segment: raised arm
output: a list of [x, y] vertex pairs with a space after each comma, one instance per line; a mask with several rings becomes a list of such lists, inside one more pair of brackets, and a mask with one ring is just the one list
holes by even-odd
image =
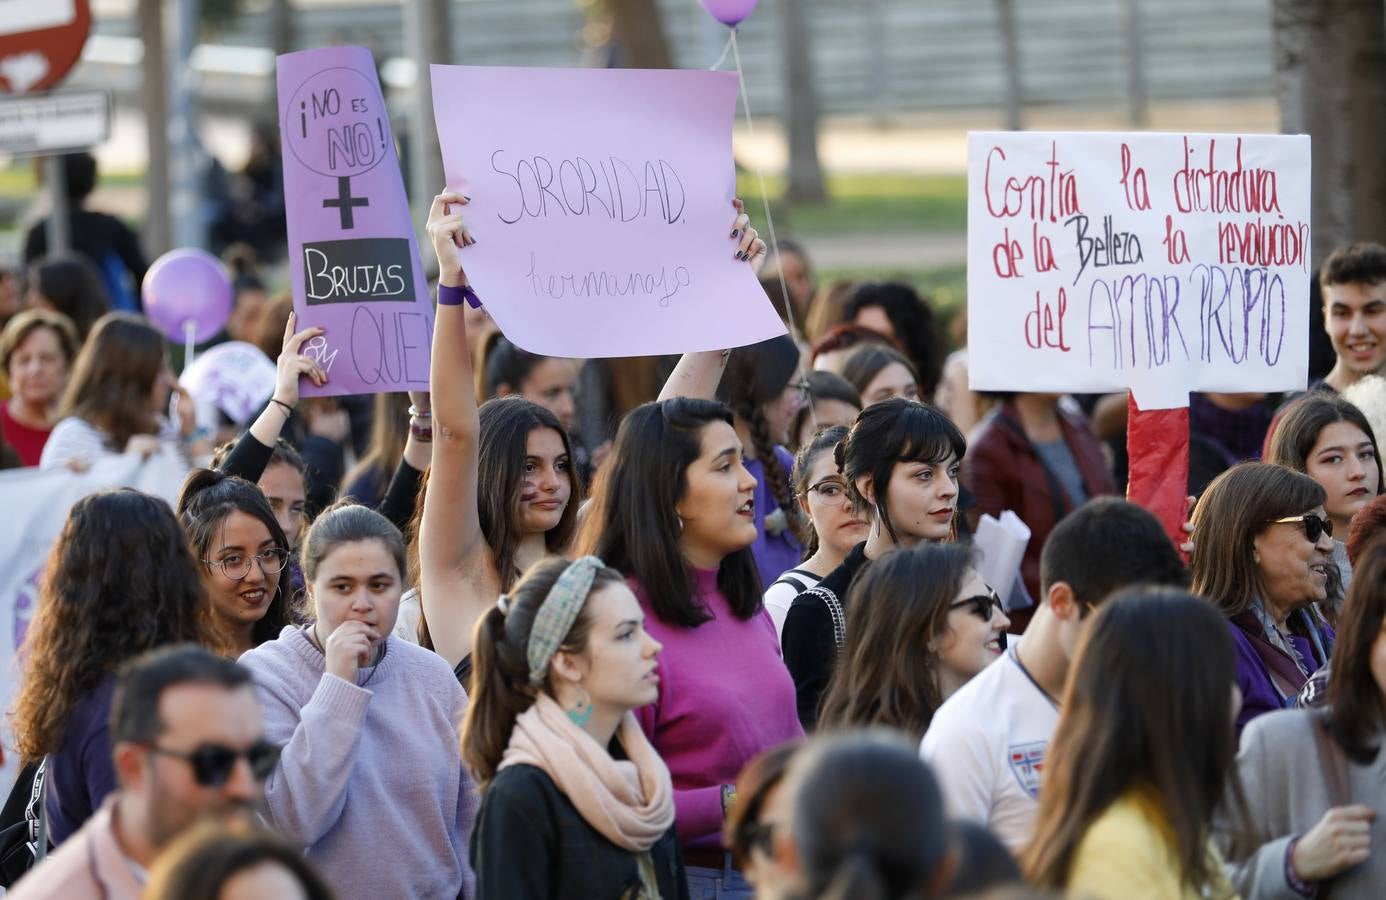
[[291, 312], [286, 323], [281, 352], [276, 363], [276, 383], [271, 399], [250, 427], [239, 439], [220, 467], [224, 473], [241, 477], [253, 483], [258, 482], [269, 462], [275, 444], [300, 397], [299, 379], [306, 376], [316, 385], [326, 384], [327, 376], [315, 360], [299, 354], [301, 347], [307, 340], [325, 333], [324, 329], [316, 327], [295, 332], [296, 314]]
[[445, 191], [434, 199], [426, 227], [439, 262], [440, 301], [436, 313], [430, 373], [432, 435], [431, 474], [424, 502], [419, 534], [421, 599], [435, 651], [454, 667], [471, 651], [471, 632], [476, 619], [496, 598], [500, 588], [493, 558], [481, 532], [477, 502], [479, 420], [462, 306], [444, 301], [468, 283], [461, 263], [461, 248], [474, 243], [461, 220], [460, 207], [468, 202], [462, 195]]
[[[713, 400], [727, 362], [730, 350], [715, 350], [686, 353], [682, 356], [659, 393], [658, 400], [662, 401], [679, 397]], [[738, 197], [732, 201], [736, 214], [729, 239], [735, 242], [734, 254], [737, 259], [748, 262], [754, 271], [758, 271], [765, 261], [766, 245], [758, 236], [756, 229], [749, 227], [749, 217], [744, 211], [744, 205]]]

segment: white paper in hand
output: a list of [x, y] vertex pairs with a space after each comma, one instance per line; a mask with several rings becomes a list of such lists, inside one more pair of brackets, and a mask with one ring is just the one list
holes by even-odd
[[1005, 510], [998, 519], [986, 513], [981, 517], [973, 541], [976, 568], [981, 578], [999, 594], [1007, 611], [1028, 607], [1033, 602], [1019, 577], [1019, 569], [1031, 536], [1030, 528], [1011, 510]]

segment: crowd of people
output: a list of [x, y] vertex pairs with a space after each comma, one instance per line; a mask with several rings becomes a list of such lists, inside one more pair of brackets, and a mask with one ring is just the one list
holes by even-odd
[[[1336, 250], [1319, 272], [1335, 367], [1297, 396], [1205, 394], [1193, 398], [1189, 520], [1177, 543], [1150, 512], [1122, 499], [1124, 398], [970, 392], [965, 348], [948, 346], [939, 312], [906, 283], [816, 284], [804, 249], [784, 243], [771, 255], [737, 202], [726, 253], [757, 269], [786, 321], [786, 335], [757, 344], [666, 359], [577, 361], [532, 355], [499, 335], [467, 277], [467, 197], [441, 193], [426, 222], [439, 280], [428, 393], [303, 400], [300, 384], [331, 385], [330, 373], [300, 350], [322, 330], [299, 328], [290, 303], [245, 271], [225, 338], [259, 346], [274, 360], [273, 390], [253, 409], [205, 427], [174, 372], [165, 338], [77, 261], [38, 262], [26, 273], [27, 299], [0, 331], [3, 448], [11, 465], [82, 471], [110, 456], [172, 454], [190, 466], [173, 505], [128, 487], [97, 491], [74, 505], [46, 564], [11, 716], [21, 773], [0, 819], [0, 876], [14, 898], [883, 898], [1076, 896], [1185, 898], [1378, 897], [1386, 884], [1386, 855], [1376, 826], [1386, 754], [1386, 504], [1377, 438], [1386, 425], [1386, 247], [1361, 243]], [[987, 584], [972, 537], [982, 516], [1016, 512], [1033, 535], [1016, 572]]]

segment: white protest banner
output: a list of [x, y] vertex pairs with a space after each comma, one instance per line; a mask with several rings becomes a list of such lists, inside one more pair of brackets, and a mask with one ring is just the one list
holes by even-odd
[[969, 138], [968, 302], [970, 383], [974, 390], [1102, 392], [1130, 389], [1144, 410], [1186, 407], [1189, 391], [1280, 391], [1306, 388], [1310, 265], [1310, 142], [1307, 136], [1140, 133], [1031, 133], [970, 133]]
[[508, 339], [532, 353], [579, 358], [668, 354], [745, 345], [784, 333], [784, 327], [746, 262], [734, 260], [735, 242], [730, 239], [735, 181], [730, 139], [738, 86], [735, 74], [707, 71], [495, 68], [434, 65], [431, 70], [435, 114], [448, 187], [471, 198], [463, 213], [477, 242], [463, 254], [467, 276]]
[[[73, 505], [88, 494], [111, 487], [130, 486], [173, 503], [187, 471], [187, 465], [173, 453], [162, 452], [143, 462], [137, 455], [118, 456], [97, 463], [80, 475], [63, 468], [42, 471], [35, 468], [17, 469], [0, 473], [0, 505], [5, 509], [6, 527], [0, 530], [0, 706], [8, 710], [20, 682], [19, 651], [38, 602], [40, 583], [49, 555]], [[6, 791], [18, 769], [7, 718], [0, 730], [6, 750], [4, 767], [0, 769], [0, 784]]]

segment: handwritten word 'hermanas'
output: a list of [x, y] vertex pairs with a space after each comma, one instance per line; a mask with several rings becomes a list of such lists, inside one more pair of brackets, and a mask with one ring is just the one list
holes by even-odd
[[512, 195], [515, 204], [504, 206], [497, 216], [506, 224], [513, 224], [525, 217], [540, 218], [552, 216], [596, 216], [624, 222], [655, 216], [670, 225], [681, 220], [686, 199], [684, 186], [676, 170], [664, 159], [648, 160], [634, 165], [613, 155], [593, 161], [580, 156], [554, 161], [540, 154], [510, 161], [505, 150], [496, 150], [490, 158], [493, 171], [513, 180], [518, 195]]
[[685, 266], [676, 266], [672, 272], [662, 266], [656, 271], [634, 271], [622, 272], [598, 271], [538, 274], [535, 254], [530, 253], [530, 270], [525, 274], [530, 280], [534, 295], [560, 299], [566, 296], [579, 297], [621, 297], [639, 295], [658, 297], [660, 307], [668, 307], [672, 298], [683, 288], [691, 285], [691, 274]]

